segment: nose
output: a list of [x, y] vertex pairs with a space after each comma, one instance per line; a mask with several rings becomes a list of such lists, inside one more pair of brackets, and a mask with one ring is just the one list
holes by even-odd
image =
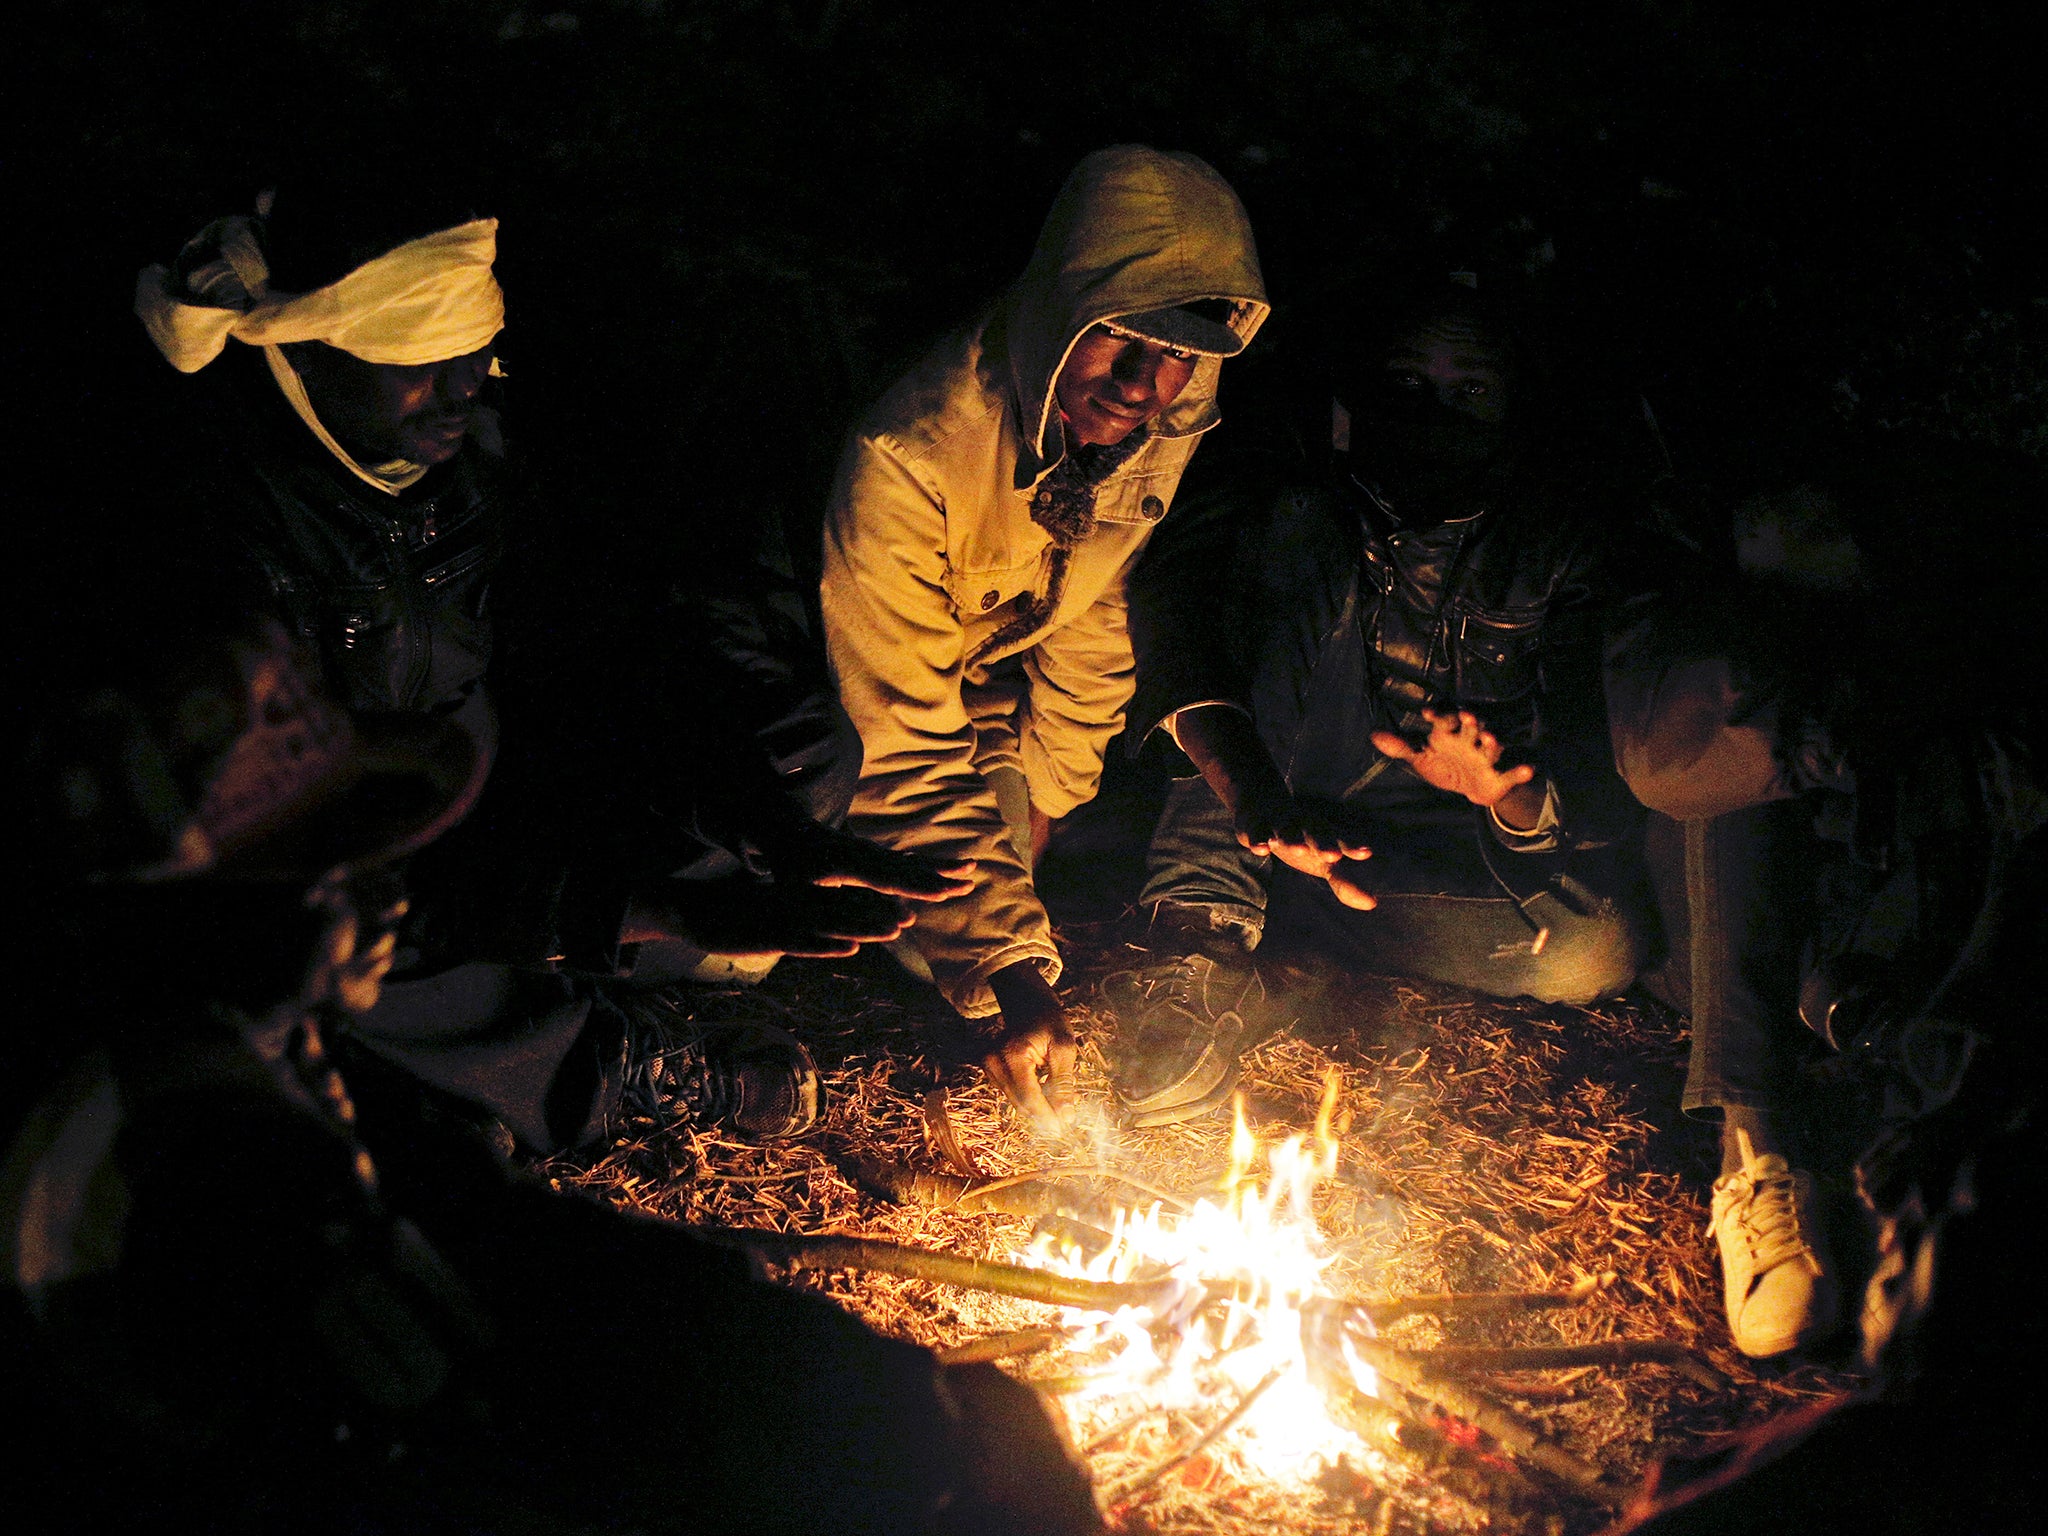
[[1119, 398], [1128, 403], [1139, 403], [1155, 396], [1157, 375], [1164, 357], [1157, 350], [1138, 341], [1132, 341], [1118, 352], [1110, 372], [1110, 380], [1116, 387]]
[[490, 367], [490, 357], [481, 358], [467, 357], [454, 360], [442, 370], [439, 381], [440, 393], [447, 403], [454, 406], [466, 406], [472, 404], [479, 396]]

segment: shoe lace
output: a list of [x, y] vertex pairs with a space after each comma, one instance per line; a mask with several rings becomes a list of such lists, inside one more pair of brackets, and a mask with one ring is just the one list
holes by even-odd
[[1738, 1132], [1742, 1169], [1724, 1177], [1720, 1186], [1730, 1197], [1711, 1225], [1712, 1236], [1723, 1237], [1733, 1231], [1749, 1249], [1753, 1273], [1761, 1275], [1785, 1262], [1800, 1261], [1819, 1272], [1819, 1262], [1804, 1228], [1803, 1213], [1794, 1174], [1781, 1158], [1756, 1158], [1747, 1132]]
[[709, 1068], [701, 1039], [675, 1039], [653, 1021], [632, 1014], [629, 1025], [627, 1056], [621, 1086], [621, 1106], [648, 1119], [664, 1120], [683, 1115], [716, 1114], [723, 1108], [728, 1086], [718, 1081], [723, 1075]]

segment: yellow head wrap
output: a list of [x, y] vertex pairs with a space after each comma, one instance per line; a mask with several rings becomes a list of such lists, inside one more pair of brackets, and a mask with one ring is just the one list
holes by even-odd
[[504, 325], [504, 299], [494, 276], [497, 219], [482, 219], [413, 240], [353, 270], [332, 284], [302, 295], [272, 292], [268, 267], [252, 219], [235, 215], [212, 223], [187, 245], [180, 261], [188, 272], [181, 283], [160, 263], [138, 274], [135, 310], [159, 350], [180, 372], [196, 372], [219, 356], [230, 337], [263, 348], [272, 372], [288, 402], [321, 442], [354, 473], [376, 488], [395, 494], [425, 474], [425, 467], [400, 461], [368, 467], [358, 464], [320, 424], [297, 374], [279, 348], [284, 343], [317, 339], [373, 364], [416, 366], [468, 355], [488, 345]]

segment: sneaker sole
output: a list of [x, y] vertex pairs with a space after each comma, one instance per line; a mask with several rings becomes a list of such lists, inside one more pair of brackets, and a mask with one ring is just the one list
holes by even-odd
[[1242, 1076], [1241, 1066], [1233, 1064], [1216, 1086], [1197, 1099], [1143, 1110], [1127, 1110], [1120, 1121], [1126, 1129], [1144, 1129], [1180, 1123], [1202, 1117], [1218, 1109], [1232, 1097]]

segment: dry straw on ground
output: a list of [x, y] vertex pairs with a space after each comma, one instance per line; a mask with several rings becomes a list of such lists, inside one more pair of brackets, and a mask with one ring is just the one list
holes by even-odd
[[[1622, 1005], [1582, 1009], [1491, 1002], [1447, 989], [1369, 978], [1325, 977], [1285, 995], [1291, 1024], [1255, 1050], [1243, 1078], [1249, 1117], [1264, 1141], [1310, 1126], [1327, 1071], [1339, 1073], [1348, 1123], [1338, 1176], [1317, 1195], [1317, 1215], [1335, 1254], [1331, 1289], [1362, 1300], [1425, 1292], [1560, 1288], [1605, 1279], [1585, 1305], [1516, 1317], [1402, 1320], [1388, 1330], [1393, 1343], [1537, 1344], [1662, 1335], [1694, 1343], [1728, 1379], [1714, 1390], [1663, 1364], [1475, 1378], [1574, 1453], [1627, 1482], [1661, 1452], [1684, 1449], [1844, 1382], [1819, 1368], [1757, 1369], [1728, 1348], [1714, 1257], [1703, 1235], [1705, 1166], [1687, 1162], [1696, 1141], [1675, 1130], [1684, 1041], [1670, 1018]], [[758, 990], [706, 992], [694, 1001], [704, 1016], [765, 1018], [796, 1030], [817, 1054], [832, 1096], [825, 1124], [794, 1143], [758, 1148], [695, 1131], [652, 1129], [582, 1161], [556, 1160], [544, 1172], [634, 1210], [683, 1222], [853, 1234], [995, 1258], [1013, 1257], [1029, 1238], [1027, 1218], [887, 1204], [861, 1189], [852, 1172], [863, 1161], [919, 1170], [946, 1169], [945, 1127], [978, 1174], [995, 1177], [1051, 1167], [1109, 1166], [1155, 1189], [1192, 1195], [1212, 1186], [1228, 1164], [1228, 1116], [1120, 1136], [1107, 1128], [1105, 1071], [1117, 1021], [1091, 1008], [1082, 1021], [1083, 1130], [1069, 1146], [1049, 1146], [1026, 1133], [969, 1066], [932, 1003], [892, 977], [885, 960], [784, 965]], [[1247, 1478], [1224, 1438], [1114, 1514], [1124, 1530], [1199, 1533], [1263, 1530], [1338, 1533], [1480, 1529], [1489, 1515], [1442, 1490], [1381, 1473], [1362, 1479], [1340, 1470], [1309, 1490]], [[877, 1274], [802, 1277], [888, 1333], [939, 1348], [1053, 1320], [1047, 1307]], [[1125, 1428], [1078, 1425], [1098, 1488], [1110, 1487], [1189, 1443], [1205, 1425], [1163, 1414]], [[1098, 931], [1070, 933], [1069, 997], [1085, 1003], [1103, 972], [1148, 958]], [[1575, 1532], [1599, 1527], [1599, 1513], [1563, 1498], [1512, 1517], [1494, 1508], [1491, 1528]], [[1057, 1354], [1011, 1363], [1026, 1378], [1058, 1371]], [[945, 1124], [930, 1110], [939, 1089]]]

